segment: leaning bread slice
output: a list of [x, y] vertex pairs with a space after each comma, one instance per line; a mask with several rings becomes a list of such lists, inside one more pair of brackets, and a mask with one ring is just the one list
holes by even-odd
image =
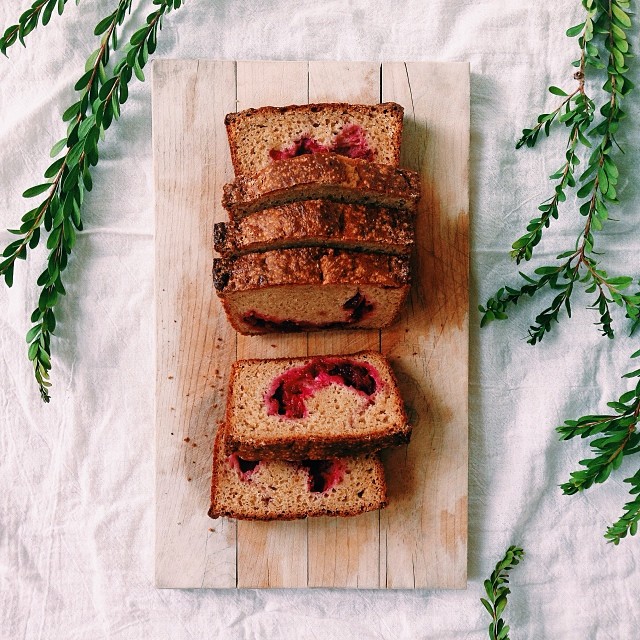
[[252, 252], [309, 246], [338, 248], [360, 251], [396, 254], [410, 254], [414, 241], [414, 215], [406, 211], [368, 206], [336, 203], [324, 200], [311, 200], [293, 203], [263, 210], [227, 223], [222, 222], [214, 224], [214, 248], [225, 258]]
[[351, 157], [395, 165], [399, 164], [403, 117], [403, 108], [395, 103], [369, 105], [337, 103], [325, 103], [277, 107], [268, 106], [229, 114], [225, 117], [225, 122], [234, 170], [237, 176], [252, 174], [267, 166], [274, 160], [320, 151], [330, 151]]
[[229, 384], [225, 417], [226, 426], [226, 454], [236, 453], [246, 460], [280, 459], [291, 460], [320, 459], [368, 453], [408, 442], [411, 431], [394, 375], [386, 359], [377, 351], [365, 351], [355, 354], [261, 360], [257, 359], [236, 361], [233, 366]]
[[238, 332], [247, 335], [268, 333], [361, 328], [375, 329], [388, 326], [396, 320], [403, 306], [409, 290], [409, 257], [309, 247], [246, 254], [233, 258], [216, 258], [213, 262], [214, 285], [230, 322]]
[[386, 507], [386, 484], [382, 464], [375, 454], [315, 461], [288, 462], [284, 461], [245, 461], [235, 453], [227, 455], [223, 447], [224, 427], [220, 427], [214, 449], [210, 508], [208, 513], [211, 518], [226, 517], [250, 520], [288, 520], [318, 516], [353, 516], [366, 512]]
[[333, 153], [316, 153], [276, 161], [253, 174], [239, 177], [234, 182], [224, 185], [222, 204], [229, 211], [232, 218], [238, 217], [267, 208], [298, 201], [320, 199], [356, 204], [368, 204], [384, 207], [414, 211], [420, 196], [419, 175], [413, 171], [359, 159], [353, 159]]

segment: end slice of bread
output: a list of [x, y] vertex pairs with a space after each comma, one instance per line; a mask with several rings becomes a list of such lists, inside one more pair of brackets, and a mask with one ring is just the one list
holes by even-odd
[[414, 243], [414, 220], [411, 212], [370, 206], [341, 204], [323, 200], [309, 200], [266, 209], [227, 223], [222, 222], [214, 224], [214, 248], [225, 258], [253, 252], [309, 246], [395, 254], [410, 254]]
[[289, 520], [319, 516], [352, 516], [386, 507], [386, 485], [383, 467], [378, 457], [374, 454], [356, 457], [335, 458], [330, 460], [293, 462], [281, 461], [245, 461], [236, 454], [226, 455], [224, 443], [224, 427], [220, 427], [214, 447], [210, 508], [208, 513], [211, 518], [226, 517], [249, 520]]
[[408, 294], [410, 285], [409, 257], [307, 247], [245, 254], [234, 258], [215, 258], [213, 264], [214, 284], [229, 321], [238, 332], [248, 335], [287, 332], [361, 328], [376, 329], [391, 325], [398, 317]]
[[295, 105], [280, 107], [269, 106], [227, 114], [225, 121], [233, 166], [236, 176], [252, 174], [269, 165], [276, 158], [323, 150], [397, 166], [399, 162], [404, 109], [399, 104], [389, 103], [370, 105], [338, 103]]
[[224, 185], [222, 204], [234, 219], [267, 208], [304, 200], [325, 199], [337, 202], [360, 204], [415, 211], [420, 195], [420, 185], [419, 174], [413, 171], [359, 159], [353, 159], [333, 153], [318, 153], [310, 155], [304, 155], [276, 161], [253, 174], [237, 178], [234, 182]]
[[240, 360], [233, 364], [227, 397], [226, 414], [226, 454], [236, 453], [246, 460], [284, 459], [289, 460], [322, 459], [369, 453], [408, 442], [411, 431], [394, 375], [386, 359], [376, 351], [364, 351], [350, 355], [336, 355], [293, 358]]

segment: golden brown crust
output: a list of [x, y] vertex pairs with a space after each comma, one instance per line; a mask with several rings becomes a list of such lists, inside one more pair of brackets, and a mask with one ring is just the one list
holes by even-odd
[[371, 206], [343, 204], [322, 200], [312, 200], [288, 204], [254, 213], [228, 223], [215, 223], [214, 228], [214, 248], [224, 257], [231, 257], [248, 253], [279, 249], [301, 247], [326, 247], [350, 250], [396, 254], [409, 254], [413, 246], [415, 233], [413, 216], [410, 212]]
[[236, 176], [245, 175], [271, 162], [266, 152], [260, 161], [252, 154], [250, 159], [243, 158], [242, 149], [246, 148], [248, 144], [255, 148], [268, 141], [258, 139], [269, 135], [271, 128], [277, 128], [286, 133], [293, 119], [298, 123], [307, 121], [305, 133], [310, 134], [319, 130], [319, 114], [323, 123], [336, 118], [345, 124], [358, 124], [368, 128], [379, 129], [381, 135], [387, 139], [387, 161], [397, 166], [399, 164], [404, 110], [401, 105], [391, 102], [381, 104], [371, 105], [340, 103], [319, 103], [278, 107], [268, 106], [226, 114], [225, 122], [233, 167]]
[[226, 440], [227, 451], [236, 451], [240, 457], [249, 460], [300, 460], [304, 459], [319, 460], [330, 458], [370, 454], [386, 448], [408, 444], [411, 436], [411, 427], [407, 423], [395, 433], [368, 434], [367, 436], [344, 436], [329, 438], [310, 437], [302, 441], [297, 437], [281, 438], [270, 440], [252, 441], [229, 434]]
[[218, 426], [214, 443], [213, 457], [212, 462], [212, 474], [210, 498], [210, 507], [208, 513], [209, 517], [214, 519], [223, 515], [220, 511], [216, 502], [216, 496], [220, 480], [219, 474], [220, 472], [219, 458], [221, 457], [224, 446], [224, 439], [225, 425], [223, 424]]
[[276, 161], [254, 174], [237, 178], [234, 182], [224, 185], [222, 204], [230, 213], [233, 218], [271, 207], [297, 201], [324, 198], [332, 201], [359, 204], [367, 204], [414, 211], [420, 196], [419, 174], [410, 170], [346, 157], [331, 153], [316, 153]]
[[218, 294], [235, 292], [274, 286], [297, 284], [306, 286], [328, 284], [374, 284], [386, 287], [407, 287], [410, 279], [409, 260], [408, 256], [400, 256], [346, 251], [313, 247], [304, 247], [248, 254], [232, 258], [215, 258], [213, 265], [214, 284]]

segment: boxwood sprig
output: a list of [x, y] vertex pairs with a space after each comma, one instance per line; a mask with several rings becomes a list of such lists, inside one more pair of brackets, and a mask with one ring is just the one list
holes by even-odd
[[[624, 459], [640, 453], [640, 434], [638, 430], [640, 415], [640, 367], [622, 376], [636, 381], [633, 387], [620, 396], [619, 400], [606, 403], [614, 412], [607, 414], [586, 415], [575, 420], [566, 420], [564, 424], [557, 428], [562, 440], [568, 440], [576, 437], [589, 438], [593, 456], [579, 461], [581, 469], [571, 472], [569, 480], [560, 486], [564, 494], [573, 495], [605, 481], [620, 467]], [[625, 511], [618, 521], [611, 525], [605, 534], [605, 538], [617, 545], [628, 533], [635, 535], [640, 520], [640, 470], [624, 481], [632, 485], [631, 494], [637, 496], [625, 506]], [[640, 357], [640, 350], [632, 354], [632, 358]]]
[[508, 587], [509, 579], [509, 573], [524, 557], [524, 552], [522, 548], [515, 546], [510, 546], [507, 550], [504, 557], [497, 563], [489, 579], [484, 580], [484, 585], [487, 598], [480, 598], [481, 602], [488, 612], [492, 619], [488, 629], [489, 640], [509, 640], [509, 632], [510, 628], [502, 617], [505, 608], [507, 604], [507, 597], [511, 592]]
[[[61, 16], [68, 0], [36, 0], [29, 9], [23, 12], [19, 18], [17, 23], [6, 28], [2, 36], [0, 36], [0, 52], [5, 55], [8, 48], [12, 45], [19, 41], [25, 47], [25, 37], [35, 29], [40, 21], [43, 26], [47, 26], [55, 10]], [[79, 4], [80, 0], [75, 0], [75, 5]]]
[[[534, 248], [541, 240], [543, 231], [558, 214], [558, 204], [566, 200], [566, 188], [577, 187], [577, 198], [584, 200], [578, 210], [585, 219], [574, 248], [557, 255], [558, 263], [538, 267], [532, 276], [519, 272], [525, 283], [519, 287], [502, 287], [480, 307], [483, 326], [495, 319], [506, 319], [508, 309], [525, 297], [532, 297], [544, 289], [558, 291], [551, 303], [538, 314], [529, 329], [528, 343], [537, 344], [559, 320], [564, 310], [571, 317], [571, 299], [577, 282], [583, 284], [587, 294], [597, 294], [591, 305], [599, 314], [598, 324], [604, 336], [614, 337], [611, 312], [612, 304], [622, 306], [635, 327], [640, 316], [640, 296], [625, 291], [634, 282], [630, 276], [609, 276], [595, 256], [595, 233], [601, 230], [608, 219], [610, 206], [618, 204], [617, 191], [619, 172], [616, 160], [616, 135], [625, 116], [621, 104], [633, 87], [628, 77], [627, 59], [632, 55], [627, 37], [631, 23], [627, 0], [582, 0], [587, 14], [585, 21], [566, 31], [569, 36], [578, 36], [582, 56], [572, 64], [578, 66], [579, 87], [570, 94], [556, 87], [549, 88], [553, 94], [565, 96], [559, 108], [549, 114], [541, 114], [537, 127], [525, 129], [517, 146], [534, 146], [541, 130], [548, 134], [552, 121], [563, 122], [571, 128], [563, 166], [550, 178], [559, 181], [555, 188], [555, 195], [540, 205], [540, 215], [530, 221], [526, 233], [513, 243], [511, 255], [518, 262], [532, 258]], [[588, 68], [607, 70], [603, 87], [609, 96], [599, 109], [600, 121], [593, 126], [595, 106], [583, 89]], [[585, 168], [576, 183], [574, 171], [580, 161], [578, 155], [579, 148], [591, 149]], [[602, 62], [606, 50], [607, 65]]]
[[76, 243], [77, 232], [82, 230], [81, 211], [85, 193], [92, 188], [92, 169], [99, 161], [98, 145], [105, 132], [120, 115], [120, 107], [128, 99], [128, 85], [134, 75], [140, 80], [144, 80], [143, 68], [156, 47], [163, 16], [182, 4], [182, 0], [154, 0], [155, 10], [148, 16], [144, 26], [135, 31], [124, 48], [121, 59], [116, 63], [111, 74], [106, 73], [111, 50], [117, 47], [117, 29], [131, 9], [132, 0], [120, 0], [115, 11], [106, 17], [96, 26], [95, 33], [101, 37], [100, 47], [89, 56], [85, 70], [75, 86], [81, 97], [63, 113], [63, 120], [68, 123], [67, 136], [53, 147], [52, 156], [58, 156], [64, 149], [64, 154], [53, 162], [44, 173], [49, 181], [27, 189], [23, 195], [27, 198], [36, 197], [46, 192], [46, 197], [39, 205], [25, 214], [20, 228], [9, 231], [20, 237], [5, 248], [0, 266], [0, 276], [4, 276], [7, 285], [12, 286], [15, 260], [26, 258], [28, 248], [32, 249], [39, 244], [42, 226], [49, 233], [46, 244], [48, 251], [47, 268], [40, 274], [37, 283], [41, 290], [37, 307], [30, 316], [32, 325], [27, 334], [28, 352], [43, 401], [50, 402], [51, 337], [56, 327], [55, 307], [66, 292], [62, 280], [62, 274], [68, 265], [68, 259]]

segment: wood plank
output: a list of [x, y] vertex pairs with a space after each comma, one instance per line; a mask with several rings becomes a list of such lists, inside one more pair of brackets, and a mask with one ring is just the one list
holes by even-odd
[[[219, 204], [223, 183], [233, 178], [223, 121], [226, 112], [253, 106], [327, 100], [377, 102], [380, 98], [380, 66], [366, 63], [334, 63], [162, 61], [154, 64], [153, 138], [157, 212], [156, 253], [157, 365], [156, 398], [156, 576], [158, 587], [298, 587], [308, 585], [330, 587], [437, 588], [464, 587], [466, 578], [467, 452], [469, 66], [457, 63], [384, 64], [382, 70], [382, 100], [396, 100], [406, 108], [402, 163], [422, 173], [424, 194], [417, 220], [418, 246], [413, 289], [408, 307], [397, 327], [382, 333], [360, 331], [238, 338], [229, 326], [210, 284], [212, 222], [227, 218]], [[385, 455], [390, 504], [384, 511], [355, 518], [273, 523], [238, 522], [208, 519], [211, 448], [216, 422], [222, 418], [229, 368], [236, 357], [271, 357], [312, 353], [346, 353], [380, 346], [393, 364], [415, 428], [411, 445]], [[447, 110], [441, 109], [441, 96], [447, 96]]]
[[[212, 255], [211, 240], [214, 220], [211, 203], [218, 202], [223, 183], [232, 178], [229, 164], [215, 161], [227, 153], [224, 132], [218, 125], [225, 113], [234, 108], [235, 82], [234, 63], [157, 61], [153, 67], [153, 139], [156, 200], [156, 313], [157, 324], [156, 405], [156, 586], [161, 587], [235, 587], [236, 567], [236, 522], [224, 520], [213, 521], [207, 517], [211, 474], [211, 453], [216, 424], [223, 416], [225, 384], [235, 353], [235, 335], [219, 312], [210, 277]], [[213, 209], [220, 216], [220, 208]]]
[[[380, 579], [380, 563], [379, 512], [375, 511], [353, 518], [315, 518], [308, 521], [308, 558], [309, 586], [378, 588]], [[364, 62], [333, 62], [315, 61], [309, 63], [309, 102], [343, 102], [373, 104], [379, 102], [380, 92], [380, 64]], [[310, 355], [351, 353], [365, 349], [379, 350], [380, 331], [333, 331], [309, 333], [308, 346]]]
[[390, 486], [390, 503], [381, 518], [383, 554], [386, 559], [386, 586], [390, 588], [462, 588], [466, 586], [467, 547], [468, 401], [468, 181], [469, 142], [469, 68], [467, 63], [395, 63], [382, 65], [383, 100], [392, 100], [404, 105], [406, 117], [402, 164], [421, 172], [423, 193], [417, 220], [417, 254], [411, 298], [402, 319], [394, 328], [382, 332], [382, 351], [389, 356], [399, 377], [400, 387], [415, 423], [411, 445], [388, 453], [385, 458]]
[[[307, 585], [307, 520], [288, 522], [238, 522], [238, 587], [302, 587]], [[295, 103], [304, 105], [308, 100], [308, 64], [304, 62], [237, 62], [237, 110], [267, 105], [278, 106]], [[307, 334], [290, 334], [286, 335], [252, 336], [237, 336], [237, 358], [259, 358], [307, 355]]]

